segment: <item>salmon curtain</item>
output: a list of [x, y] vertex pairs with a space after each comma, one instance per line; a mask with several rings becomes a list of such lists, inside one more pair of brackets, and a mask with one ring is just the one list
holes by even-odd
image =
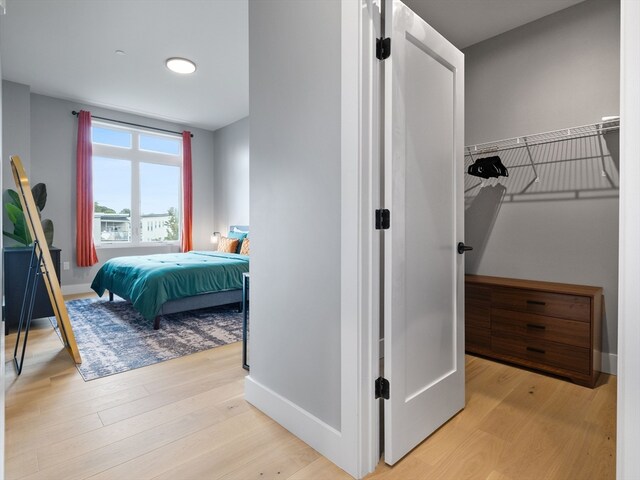
[[183, 207], [181, 237], [181, 252], [187, 252], [193, 249], [192, 242], [192, 216], [193, 204], [192, 181], [192, 165], [191, 142], [191, 133], [188, 131], [182, 131], [183, 145], [183, 162], [182, 177]]
[[93, 240], [93, 220], [92, 163], [91, 120], [91, 114], [87, 111], [80, 111], [78, 116], [76, 182], [77, 203], [76, 208], [76, 259], [78, 267], [89, 267], [99, 262]]

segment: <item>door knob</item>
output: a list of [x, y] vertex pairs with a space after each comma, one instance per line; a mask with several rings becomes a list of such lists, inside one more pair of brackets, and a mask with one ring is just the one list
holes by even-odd
[[469, 246], [466, 246], [463, 242], [459, 242], [457, 246], [457, 251], [459, 254], [463, 254], [466, 250], [467, 251], [473, 250], [473, 247]]

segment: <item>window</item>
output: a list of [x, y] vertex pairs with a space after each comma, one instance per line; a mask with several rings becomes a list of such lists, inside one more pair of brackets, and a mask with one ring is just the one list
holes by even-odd
[[151, 245], [159, 243], [178, 243], [180, 239], [182, 152], [182, 137], [152, 133], [147, 131], [94, 122], [92, 129], [94, 218], [93, 235], [96, 246], [114, 246]]

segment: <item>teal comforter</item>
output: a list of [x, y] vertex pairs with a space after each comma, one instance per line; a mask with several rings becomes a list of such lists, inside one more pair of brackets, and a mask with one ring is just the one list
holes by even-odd
[[92, 283], [91, 288], [101, 297], [106, 289], [117, 295], [130, 300], [135, 308], [147, 319], [152, 319], [157, 316], [163, 304], [168, 301], [205, 293], [242, 289], [242, 273], [249, 271], [249, 257], [240, 254], [201, 251], [192, 251], [187, 253], [183, 253], [120, 257], [109, 260], [101, 267]]

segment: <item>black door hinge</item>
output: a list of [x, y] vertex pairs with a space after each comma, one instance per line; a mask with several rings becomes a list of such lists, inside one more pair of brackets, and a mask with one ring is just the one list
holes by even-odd
[[390, 385], [388, 380], [382, 377], [378, 377], [375, 382], [375, 399], [382, 398], [388, 400], [390, 395]]
[[376, 38], [376, 59], [383, 60], [389, 57], [391, 52], [391, 41], [390, 37], [385, 38]]
[[375, 211], [375, 228], [378, 230], [385, 230], [390, 228], [390, 211], [387, 209], [379, 209]]

